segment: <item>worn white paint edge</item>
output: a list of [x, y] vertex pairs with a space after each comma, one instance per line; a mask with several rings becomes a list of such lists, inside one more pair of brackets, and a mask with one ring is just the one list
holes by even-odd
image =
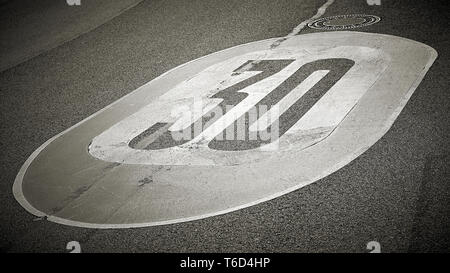
[[325, 4], [320, 7], [317, 12], [314, 16], [302, 22], [292, 30], [293, 31], [286, 36], [287, 37], [289, 37], [297, 35], [301, 30], [307, 26], [309, 22], [313, 21], [319, 18], [325, 13], [327, 8], [334, 3], [335, 0], [328, 0]]

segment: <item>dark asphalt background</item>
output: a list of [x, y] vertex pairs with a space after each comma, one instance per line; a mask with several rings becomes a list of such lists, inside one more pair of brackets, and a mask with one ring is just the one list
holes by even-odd
[[[143, 2], [90, 32], [26, 62], [0, 73], [1, 146], [0, 185], [0, 247], [2, 252], [66, 252], [65, 247], [68, 241], [79, 241], [83, 252], [365, 252], [368, 241], [380, 241], [382, 252], [450, 252], [449, 116], [450, 96], [448, 89], [449, 54], [450, 50], [446, 1], [382, 1], [382, 6], [368, 6], [365, 0], [338, 0], [327, 9], [325, 16], [360, 13], [373, 14], [383, 18], [378, 24], [354, 30], [395, 35], [419, 41], [436, 49], [439, 56], [389, 132], [364, 154], [335, 173], [312, 184], [268, 202], [224, 215], [186, 223], [137, 229], [101, 230], [68, 227], [43, 220], [37, 221], [16, 202], [12, 194], [12, 186], [16, 175], [27, 157], [45, 141], [173, 67], [210, 53], [244, 43], [286, 35], [302, 21], [313, 16], [325, 1], [301, 0], [263, 0], [241, 1], [202, 0], [192, 1], [159, 0]], [[305, 28], [300, 34], [319, 31]]]

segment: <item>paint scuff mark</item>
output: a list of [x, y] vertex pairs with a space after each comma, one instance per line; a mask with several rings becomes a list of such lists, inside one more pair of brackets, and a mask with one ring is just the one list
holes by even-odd
[[144, 186], [153, 182], [153, 178], [151, 177], [147, 177], [138, 181], [138, 186], [140, 187]]

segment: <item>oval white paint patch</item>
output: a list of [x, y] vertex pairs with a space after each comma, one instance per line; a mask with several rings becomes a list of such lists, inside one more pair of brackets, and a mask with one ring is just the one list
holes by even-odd
[[13, 189], [15, 197], [23, 207], [33, 214], [61, 224], [95, 228], [121, 228], [160, 225], [199, 219], [232, 211], [266, 201], [312, 183], [344, 166], [364, 152], [387, 132], [438, 55], [433, 48], [417, 42], [387, 35], [352, 32], [330, 32], [293, 36], [274, 48], [269, 47], [278, 39], [259, 41], [220, 51], [180, 66], [155, 79], [78, 124], [49, 140], [31, 155], [18, 174]]

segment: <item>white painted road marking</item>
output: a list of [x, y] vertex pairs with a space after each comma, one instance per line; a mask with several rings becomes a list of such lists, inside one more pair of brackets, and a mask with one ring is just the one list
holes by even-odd
[[[168, 165], [234, 165], [238, 162], [247, 162], [256, 161], [263, 157], [270, 156], [272, 151], [267, 151], [263, 148], [240, 152], [214, 151], [208, 147], [209, 142], [234, 122], [236, 118], [242, 115], [290, 77], [303, 66], [314, 61], [335, 58], [344, 58], [355, 61], [355, 65], [318, 101], [309, 112], [292, 127], [280, 141], [281, 150], [288, 152], [292, 149], [300, 150], [322, 140], [337, 126], [380, 75], [388, 65], [389, 59], [380, 50], [357, 46], [340, 46], [329, 48], [318, 48], [313, 45], [306, 47], [283, 47], [241, 55], [213, 65], [202, 71], [193, 78], [182, 82], [162, 96], [132, 115], [116, 124], [92, 140], [89, 151], [93, 156], [104, 161], [129, 164]], [[211, 90], [220, 91], [220, 84], [224, 79], [232, 77], [233, 71], [250, 60], [262, 60], [271, 60], [290, 59], [295, 61], [279, 72], [239, 91], [250, 95], [188, 143], [169, 148], [153, 150], [134, 149], [128, 144], [145, 130], [157, 123], [168, 122], [176, 122], [171, 115], [172, 109], [183, 106], [190, 112], [195, 112], [194, 105], [190, 103], [193, 98], [204, 101], [209, 111], [211, 105], [216, 105], [220, 102], [215, 99], [208, 101]], [[281, 115], [327, 74], [320, 70], [314, 72], [278, 103]], [[296, 38], [298, 42], [302, 38]], [[184, 125], [190, 125], [190, 121]]]
[[[67, 225], [96, 228], [126, 228], [167, 224], [188, 221], [225, 213], [264, 202], [312, 183], [344, 166], [364, 152], [387, 132], [438, 55], [430, 46], [402, 38], [379, 34], [351, 32], [331, 32], [310, 34], [292, 37], [273, 49], [269, 50], [277, 39], [264, 40], [220, 51], [180, 66], [155, 79], [103, 110], [50, 140], [31, 155], [17, 176], [13, 190], [16, 198], [25, 209], [38, 216], [46, 215], [48, 220]], [[235, 111], [242, 113], [259, 98], [272, 94], [280, 94], [278, 88], [295, 73], [310, 63], [332, 59], [341, 60], [338, 66], [326, 69], [311, 68], [305, 78], [314, 82], [321, 77], [320, 84], [302, 95], [294, 93], [298, 84], [287, 89], [300, 103], [314, 89], [333, 83], [301, 118], [287, 121], [296, 123], [280, 138], [280, 150], [268, 151], [257, 149], [230, 151], [207, 149], [186, 149], [179, 147], [157, 150], [132, 149], [126, 142], [155, 123], [170, 117], [170, 106], [185, 101], [185, 94], [207, 98], [213, 88], [249, 58], [269, 60], [292, 59], [291, 63], [277, 73], [258, 82], [260, 90], [248, 85], [249, 100], [239, 102]], [[192, 94], [193, 86], [201, 86], [202, 82], [194, 79], [206, 73], [211, 80]], [[328, 75], [339, 73], [339, 68], [345, 68], [347, 73], [335, 78]], [[255, 74], [243, 75], [230, 86]], [[321, 74], [307, 77], [316, 70]], [[280, 99], [282, 111], [286, 106]], [[90, 153], [86, 150], [92, 140]], [[220, 102], [211, 100], [211, 106]]]
[[274, 48], [278, 46], [283, 42], [288, 39], [295, 36], [301, 32], [310, 22], [319, 18], [326, 12], [327, 8], [333, 4], [335, 0], [329, 0], [323, 4], [318, 10], [316, 14], [310, 18], [304, 21], [303, 21], [297, 26], [286, 36], [278, 39], [274, 41], [274, 42], [271, 46], [271, 48]]
[[68, 250], [70, 250], [69, 254], [70, 253], [81, 253], [81, 247], [79, 242], [75, 241], [71, 241], [67, 243], [66, 248]]

